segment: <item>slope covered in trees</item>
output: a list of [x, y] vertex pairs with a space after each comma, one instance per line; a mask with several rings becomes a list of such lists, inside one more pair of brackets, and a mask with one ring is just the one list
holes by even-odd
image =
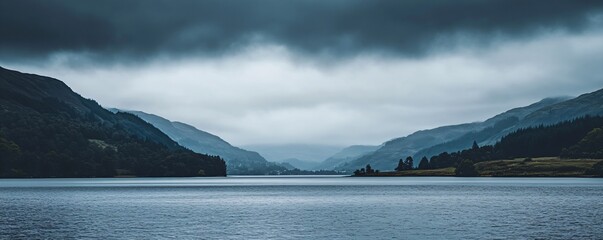
[[515, 122], [509, 120], [504, 124], [494, 128], [486, 129], [465, 135], [455, 140], [441, 143], [432, 147], [426, 148], [414, 154], [415, 158], [422, 156], [431, 156], [445, 151], [450, 152], [458, 151], [468, 148], [471, 141], [476, 141], [482, 145], [493, 145], [505, 136], [520, 129], [535, 127], [542, 125], [550, 125], [586, 116], [603, 116], [603, 89], [589, 93], [583, 94], [575, 98], [563, 101], [544, 101], [552, 104], [536, 104], [537, 108], [525, 108], [524, 110], [532, 109], [532, 112], [524, 111], [523, 118], [520, 114]]
[[603, 132], [601, 129], [603, 126], [603, 117], [598, 116], [594, 117], [586, 116], [575, 120], [562, 122], [554, 125], [546, 126], [542, 125], [518, 130], [502, 138], [501, 141], [494, 145], [478, 146], [452, 153], [444, 152], [438, 155], [431, 157], [429, 164], [430, 168], [442, 168], [456, 166], [463, 160], [469, 159], [475, 163], [488, 160], [509, 159], [524, 157], [527, 158], [556, 156], [560, 156], [566, 158], [603, 158]]
[[180, 146], [156, 128], [131, 114], [125, 113], [114, 114], [104, 109], [94, 101], [82, 98], [59, 80], [0, 68], [0, 177], [108, 177], [118, 175], [157, 176], [222, 176], [226, 174], [226, 167], [224, 161], [218, 157], [195, 153]]
[[[350, 170], [362, 167], [369, 163], [376, 168], [385, 169], [393, 169], [401, 156], [412, 156], [416, 159], [420, 159], [421, 157], [434, 155], [445, 151], [450, 152], [462, 150], [471, 146], [472, 141], [477, 140], [478, 142], [492, 144], [499, 140], [503, 136], [513, 131], [512, 126], [520, 125], [523, 119], [532, 113], [548, 106], [554, 105], [567, 100], [564, 96], [560, 98], [547, 98], [527, 106], [512, 109], [497, 115], [485, 121], [446, 126], [425, 130], [418, 131], [405, 137], [394, 139], [386, 142], [375, 151], [348, 162], [348, 163], [337, 168], [343, 170]], [[581, 114], [581, 112], [568, 112], [571, 114]], [[583, 100], [576, 104], [586, 104]], [[529, 123], [538, 122], [537, 118]], [[603, 113], [603, 109], [598, 109], [599, 113]], [[589, 112], [597, 113], [596, 109]], [[578, 117], [582, 115], [570, 115]], [[563, 105], [568, 107], [573, 105]]]

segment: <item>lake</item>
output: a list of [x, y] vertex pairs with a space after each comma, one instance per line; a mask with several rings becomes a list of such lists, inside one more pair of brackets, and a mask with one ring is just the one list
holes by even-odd
[[235, 177], [221, 178], [37, 179], [0, 179], [0, 238], [5, 239], [271, 239], [603, 239], [603, 179], [571, 178], [458, 178], [448, 177], [360, 178], [331, 176], [279, 177]]

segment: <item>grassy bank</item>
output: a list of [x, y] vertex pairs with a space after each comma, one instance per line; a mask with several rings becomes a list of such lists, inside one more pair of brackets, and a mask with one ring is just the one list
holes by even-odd
[[529, 177], [586, 177], [585, 171], [601, 160], [589, 159], [560, 159], [556, 157], [547, 157], [543, 158], [525, 159], [502, 160], [482, 162], [475, 164], [476, 169], [480, 174], [480, 176], [506, 176]]
[[451, 167], [449, 168], [434, 169], [422, 170], [408, 170], [396, 172], [396, 171], [381, 172], [369, 175], [364, 175], [367, 176], [454, 176], [455, 174], [455, 168]]
[[[557, 157], [542, 157], [544, 158], [523, 159], [525, 158], [505, 160], [500, 160], [481, 162], [474, 165], [480, 176], [489, 177], [593, 177], [585, 174], [585, 171], [589, 169], [598, 162], [603, 160], [597, 159], [561, 159]], [[449, 167], [449, 168], [421, 170], [408, 170], [397, 172], [393, 171], [385, 172], [381, 172], [365, 176], [446, 176], [455, 176], [455, 168]]]

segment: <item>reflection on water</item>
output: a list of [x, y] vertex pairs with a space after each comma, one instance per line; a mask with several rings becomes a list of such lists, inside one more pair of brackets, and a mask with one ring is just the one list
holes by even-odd
[[15, 239], [47, 238], [52, 239], [94, 238], [125, 239], [171, 238], [188, 239], [385, 239], [399, 238], [422, 239], [544, 238], [548, 239], [595, 238], [603, 236], [603, 179], [553, 178], [360, 178], [343, 177], [230, 177], [226, 178], [143, 178], [121, 179], [48, 179], [0, 180], [0, 238]]

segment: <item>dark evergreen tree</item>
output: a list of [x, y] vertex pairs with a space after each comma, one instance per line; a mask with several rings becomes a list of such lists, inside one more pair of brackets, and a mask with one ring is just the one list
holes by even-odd
[[374, 172], [374, 171], [369, 163], [368, 165], [367, 163], [366, 168], [366, 174], [373, 174]]
[[435, 169], [448, 167], [455, 166], [454, 162], [455, 160], [448, 152], [444, 152], [436, 156], [431, 157], [430, 162], [430, 167]]
[[474, 139], [472, 146], [472, 150], [476, 150], [479, 149], [479, 146], [475, 140]]
[[418, 169], [429, 169], [429, 160], [424, 156], [421, 160], [418, 166]]
[[414, 161], [412, 157], [410, 156], [408, 156], [404, 162], [404, 170], [412, 170], [414, 167]]
[[397, 171], [401, 171], [405, 170], [404, 160], [402, 159], [400, 159], [396, 168], [394, 169]]

